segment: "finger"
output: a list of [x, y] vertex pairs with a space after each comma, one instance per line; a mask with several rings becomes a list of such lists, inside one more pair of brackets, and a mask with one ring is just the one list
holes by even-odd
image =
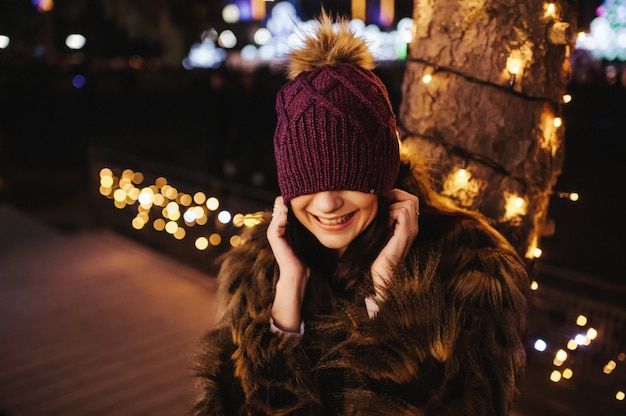
[[387, 197], [392, 205], [399, 202], [406, 201], [410, 201], [412, 205], [412, 209], [413, 213], [417, 216], [419, 215], [419, 198], [412, 194], [402, 190], [393, 188], [387, 195]]
[[402, 223], [416, 223], [418, 219], [419, 215], [418, 200], [405, 200], [407, 201], [396, 202], [390, 206], [390, 216], [395, 220], [401, 220]]
[[272, 211], [272, 217], [267, 231], [268, 237], [283, 237], [287, 223], [287, 214], [288, 210], [286, 206], [283, 201], [283, 198], [279, 196], [275, 199]]

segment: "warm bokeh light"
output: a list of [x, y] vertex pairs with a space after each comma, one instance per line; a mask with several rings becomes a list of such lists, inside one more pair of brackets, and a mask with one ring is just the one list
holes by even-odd
[[244, 224], [244, 220], [245, 216], [243, 214], [239, 213], [238, 213], [233, 216], [232, 222], [235, 227], [242, 227]]
[[100, 180], [100, 183], [102, 187], [108, 188], [112, 187], [114, 183], [114, 180], [112, 176], [102, 176]]
[[571, 379], [573, 376], [573, 370], [572, 370], [569, 368], [565, 368], [562, 373], [562, 377], [565, 379]]
[[561, 349], [559, 350], [558, 350], [555, 356], [559, 361], [564, 361], [566, 360], [568, 356], [567, 352], [562, 349]]
[[193, 199], [191, 195], [183, 193], [179, 194], [177, 199], [181, 205], [186, 206], [190, 206], [193, 201]]
[[554, 370], [550, 375], [550, 380], [554, 382], [558, 382], [560, 381], [562, 376], [560, 371], [556, 370]]
[[139, 229], [143, 229], [145, 225], [145, 221], [142, 219], [138, 217], [134, 217], [131, 223], [131, 224], [133, 228], [139, 230]]
[[[146, 184], [140, 188], [134, 185], [142, 183], [145, 179], [143, 174], [129, 169], [124, 169], [118, 177], [111, 168], [102, 168], [99, 173], [99, 190], [102, 195], [113, 200], [115, 206], [121, 210], [132, 205], [136, 211], [130, 225], [134, 230], [141, 230], [152, 221], [152, 228], [157, 231], [165, 231], [178, 241], [186, 238], [191, 227], [207, 226], [214, 229], [218, 225], [219, 231], [225, 231], [225, 227], [231, 222], [236, 228], [256, 226], [263, 221], [263, 212], [259, 212], [250, 214], [238, 213], [233, 217], [230, 211], [222, 210], [214, 214], [220, 206], [220, 200], [214, 196], [208, 198], [204, 192], [200, 191], [192, 193], [183, 192], [168, 184], [167, 178], [158, 177], [153, 184]], [[205, 250], [209, 245], [216, 246], [222, 244], [222, 236], [216, 232], [207, 237], [195, 237], [194, 244], [198, 250]], [[243, 240], [239, 235], [233, 235], [227, 240], [233, 247], [241, 244]], [[151, 215], [160, 217], [152, 220]]]
[[149, 187], [147, 187], [142, 189], [137, 199], [140, 204], [141, 205], [145, 207], [149, 207], [153, 204], [155, 197], [153, 190]]
[[538, 282], [534, 280], [531, 283], [530, 288], [533, 292], [534, 291], [538, 290], [539, 286]]
[[172, 235], [175, 233], [179, 226], [178, 225], [175, 221], [168, 221], [165, 226], [165, 231]]
[[199, 250], [204, 250], [208, 248], [209, 242], [207, 238], [205, 237], [198, 237], [195, 241], [195, 247]]
[[230, 244], [232, 247], [236, 247], [242, 244], [243, 243], [243, 239], [238, 235], [232, 235], [230, 239]]
[[253, 227], [260, 224], [263, 220], [262, 217], [262, 213], [257, 213], [253, 214], [246, 214], [244, 217], [244, 226], [249, 227]]
[[218, 209], [220, 204], [218, 199], [214, 197], [209, 197], [211, 198], [207, 199], [206, 204], [207, 208], [212, 211], [216, 211]]
[[196, 204], [201, 205], [205, 203], [207, 198], [206, 199], [206, 195], [204, 192], [198, 191], [200, 192], [196, 192], [193, 197], [193, 200]]
[[221, 242], [222, 239], [220, 235], [216, 233], [214, 233], [209, 236], [209, 243], [214, 246], [218, 246]]
[[596, 329], [594, 328], [589, 328], [586, 335], [588, 339], [592, 340], [596, 339], [598, 334]]
[[567, 352], [563, 349], [559, 349], [556, 353], [554, 358], [553, 363], [556, 366], [560, 366], [567, 360], [568, 356]]
[[126, 200], [127, 194], [123, 189], [117, 189], [116, 191], [115, 189], [113, 196], [116, 202], [122, 202]]
[[158, 231], [162, 231], [165, 229], [165, 225], [166, 223], [164, 219], [161, 218], [154, 220], [153, 225], [154, 229]]
[[155, 181], [155, 184], [157, 187], [162, 189], [166, 184], [167, 186], [167, 182], [166, 178], [162, 177], [158, 177]]
[[184, 228], [180, 227], [179, 226], [173, 234], [174, 238], [178, 239], [176, 240], [181, 240], [186, 236], [186, 232]]
[[575, 340], [571, 339], [570, 339], [567, 344], [567, 347], [568, 349], [573, 351], [577, 349], [578, 348], [578, 344]]
[[583, 326], [587, 325], [588, 320], [586, 316], [581, 314], [581, 315], [578, 316], [576, 320], [576, 324], [579, 326]]

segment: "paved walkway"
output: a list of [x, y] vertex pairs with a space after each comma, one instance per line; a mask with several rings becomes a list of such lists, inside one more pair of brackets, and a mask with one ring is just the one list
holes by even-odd
[[190, 376], [190, 356], [199, 337], [214, 322], [214, 279], [109, 231], [95, 230], [63, 234], [7, 206], [0, 205], [0, 416], [59, 415], [182, 415], [194, 400], [194, 382]]

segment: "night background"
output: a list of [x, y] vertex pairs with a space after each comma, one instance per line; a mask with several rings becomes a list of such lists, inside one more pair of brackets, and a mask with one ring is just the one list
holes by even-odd
[[[12, 396], [28, 388], [28, 375], [40, 371], [34, 365], [20, 373], [19, 349], [39, 336], [20, 328], [17, 317], [34, 317], [22, 308], [29, 294], [15, 289], [23, 282], [19, 270], [36, 250], [49, 250], [51, 246], [29, 245], [16, 217], [42, 225], [65, 237], [106, 230], [164, 257], [190, 267], [190, 273], [212, 281], [213, 259], [228, 248], [240, 225], [217, 218], [222, 207], [246, 222], [245, 214], [270, 207], [277, 190], [271, 142], [275, 121], [274, 96], [285, 80], [280, 69], [233, 60], [211, 68], [182, 64], [194, 44], [229, 29], [242, 40], [264, 24], [263, 19], [226, 23], [221, 15], [224, 5], [249, 2], [198, 0], [147, 1], [85, 0], [48, 1], [0, 0], [0, 33], [11, 40], [0, 52], [0, 206], [5, 217], [0, 219], [0, 302], [6, 305], [0, 311], [0, 354], [6, 357], [0, 366], [13, 369], [0, 378], [0, 416], [38, 413]], [[554, 235], [542, 238], [535, 299], [529, 336], [529, 372], [522, 384], [525, 404], [518, 409], [520, 415], [626, 415], [623, 393], [626, 389], [626, 252], [623, 208], [623, 160], [626, 153], [626, 63], [617, 59], [598, 59], [582, 49], [571, 51], [572, 76], [567, 90], [573, 100], [563, 107], [566, 158], [550, 203], [549, 215], [555, 225]], [[182, 237], [133, 222], [139, 217], [136, 206], [114, 207], [113, 196], [102, 195], [102, 168], [110, 168], [118, 185], [126, 168], [145, 177], [144, 187], [163, 177], [182, 194], [213, 196], [220, 200], [220, 209], [208, 210], [204, 225], [199, 221]], [[592, 326], [599, 331], [598, 340], [569, 352], [575, 377], [557, 382], [549, 380], [555, 352], [579, 332]], [[389, 88], [394, 107], [399, 105], [404, 62], [400, 60], [380, 64], [376, 71]], [[350, 14], [350, 1], [294, 1], [302, 21], [318, 15], [320, 5], [343, 14]], [[578, 30], [587, 32], [603, 1], [579, 0]], [[403, 17], [412, 16], [412, 2], [396, 0], [394, 23], [380, 28], [389, 30]], [[83, 48], [72, 50], [65, 44], [68, 34], [81, 34], [87, 39]], [[197, 248], [201, 225], [210, 228], [208, 248]], [[544, 353], [533, 348], [538, 337], [555, 346]], [[604, 1], [613, 6], [626, 21], [626, 2]], [[562, 195], [574, 192], [581, 196], [575, 203]], [[88, 414], [61, 410], [54, 414]], [[42, 361], [51, 372], [53, 361]], [[63, 262], [54, 273], [63, 274]], [[577, 321], [582, 314], [588, 324]]]

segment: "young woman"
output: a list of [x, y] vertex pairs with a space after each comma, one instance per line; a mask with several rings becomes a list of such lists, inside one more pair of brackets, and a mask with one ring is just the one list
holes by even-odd
[[423, 163], [400, 157], [395, 118], [384, 85], [371, 71], [373, 60], [364, 41], [354, 36], [344, 20], [335, 29], [329, 17], [322, 14], [318, 31], [306, 38], [305, 45], [290, 56], [290, 81], [279, 91], [276, 108], [278, 117], [274, 145], [281, 196], [276, 198], [273, 212], [265, 214], [263, 223], [246, 231], [244, 243], [227, 254], [219, 273], [219, 297], [223, 302], [219, 323], [205, 336], [196, 371], [202, 382], [202, 393], [191, 415], [507, 415], [516, 396], [516, 383], [526, 360], [521, 338], [524, 330], [528, 281], [524, 264], [504, 238], [478, 216], [456, 210], [431, 191]]

